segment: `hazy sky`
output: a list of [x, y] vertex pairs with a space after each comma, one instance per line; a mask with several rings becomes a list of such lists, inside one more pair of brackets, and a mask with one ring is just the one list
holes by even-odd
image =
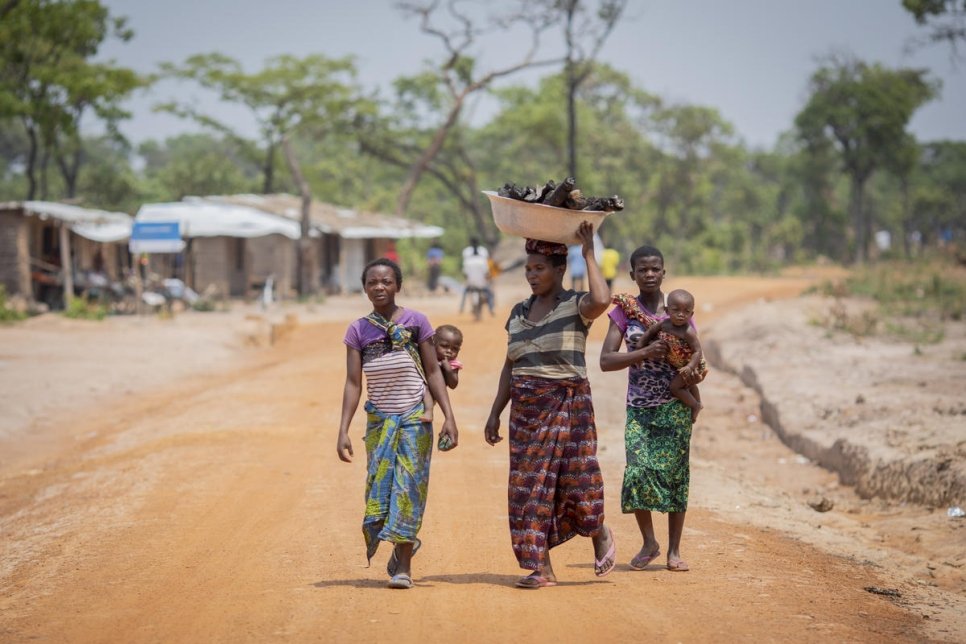
[[[782, 131], [789, 129], [806, 98], [807, 81], [822, 54], [848, 51], [864, 60], [894, 67], [926, 68], [943, 83], [942, 97], [919, 110], [910, 127], [921, 141], [945, 138], [966, 140], [966, 63], [952, 64], [948, 47], [933, 45], [906, 53], [907, 42], [922, 32], [896, 0], [631, 0], [629, 16], [615, 29], [600, 58], [629, 74], [638, 86], [673, 102], [688, 102], [717, 108], [749, 145], [770, 148]], [[419, 32], [416, 21], [403, 19], [391, 0], [164, 0], [105, 0], [115, 15], [127, 16], [136, 36], [128, 43], [113, 42], [103, 47], [103, 56], [143, 72], [154, 71], [161, 61], [181, 61], [191, 54], [217, 51], [240, 60], [247, 70], [255, 71], [268, 57], [283, 54], [355, 55], [362, 85], [387, 87], [393, 78], [418, 72], [424, 60], [439, 57], [442, 50], [436, 40]], [[196, 127], [173, 117], [151, 112], [151, 105], [173, 98], [195, 101], [201, 107], [251, 133], [252, 125], [244, 110], [228, 108], [190, 85], [166, 82], [130, 102], [134, 117], [121, 129], [135, 141], [170, 136]], [[517, 59], [523, 50], [518, 33], [498, 34], [480, 41], [475, 52], [486, 67]], [[533, 83], [535, 75], [513, 77], [513, 83]], [[549, 54], [559, 42], [556, 32], [547, 42]]]

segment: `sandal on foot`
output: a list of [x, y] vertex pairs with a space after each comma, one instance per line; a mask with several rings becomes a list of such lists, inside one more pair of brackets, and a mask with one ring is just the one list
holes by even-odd
[[388, 588], [395, 589], [409, 589], [413, 587], [413, 583], [411, 577], [407, 574], [401, 573], [393, 576], [388, 583]]
[[689, 566], [685, 561], [681, 560], [669, 560], [667, 563], [667, 569], [670, 571], [680, 572], [689, 571]]
[[610, 536], [610, 547], [602, 559], [598, 560], [595, 557], [595, 575], [599, 577], [605, 576], [613, 570], [616, 564], [616, 540], [611, 529], [607, 527], [608, 532]]
[[519, 588], [526, 589], [540, 589], [538, 588], [557, 586], [556, 582], [536, 573], [535, 573], [518, 580], [515, 585]]
[[642, 556], [639, 554], [630, 561], [629, 565], [632, 570], [639, 571], [644, 571], [649, 564], [660, 556], [660, 548], [652, 554]]
[[[397, 556], [396, 558], [395, 545], [394, 547], [386, 567], [387, 574], [391, 577], [395, 576], [398, 569], [399, 562]], [[415, 556], [421, 546], [421, 542], [417, 537], [414, 541], [412, 556]]]

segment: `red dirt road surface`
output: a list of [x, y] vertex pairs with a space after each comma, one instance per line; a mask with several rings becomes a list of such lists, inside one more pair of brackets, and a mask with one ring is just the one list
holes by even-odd
[[[11, 444], [0, 470], [0, 640], [92, 642], [439, 641], [732, 641], [955, 641], [965, 634], [937, 608], [865, 591], [865, 587], [898, 587], [890, 572], [807, 544], [779, 511], [755, 500], [772, 498], [768, 466], [778, 455], [795, 456], [774, 440], [759, 440], [760, 424], [749, 439], [748, 417], [756, 412], [756, 397], [732, 376], [714, 371], [702, 387], [707, 407], [694, 431], [691, 501], [682, 549], [692, 571], [669, 573], [662, 558], [640, 573], [626, 565], [642, 544], [633, 516], [619, 513], [625, 373], [603, 374], [595, 367], [607, 320], [595, 322], [588, 349], [609, 521], [616, 535], [619, 564], [609, 577], [595, 578], [591, 541], [579, 537], [553, 551], [560, 586], [527, 592], [512, 587], [520, 574], [510, 547], [506, 514], [507, 442], [488, 447], [481, 434], [505, 351], [503, 321], [512, 301], [525, 294], [508, 275], [496, 316], [478, 323], [456, 312], [456, 299], [400, 296], [399, 303], [427, 312], [433, 324], [455, 323], [465, 331], [461, 385], [452, 395], [461, 435], [456, 451], [434, 454], [422, 549], [414, 560], [414, 590], [386, 590], [386, 544], [367, 569], [361, 532], [365, 467], [362, 409], [353, 422], [354, 463], [339, 463], [335, 451], [345, 366], [344, 331], [349, 322], [370, 310], [362, 297], [329, 298], [320, 321], [301, 324], [270, 348], [250, 349], [226, 368], [212, 368], [89, 405], [56, 410]], [[687, 285], [699, 301], [699, 323], [710, 330], [718, 313], [764, 297], [793, 297], [809, 282], [805, 279], [688, 278]], [[666, 545], [666, 520], [658, 515], [658, 536]], [[811, 467], [809, 482], [828, 475]], [[102, 341], [111, 342], [111, 328], [104, 327]]]

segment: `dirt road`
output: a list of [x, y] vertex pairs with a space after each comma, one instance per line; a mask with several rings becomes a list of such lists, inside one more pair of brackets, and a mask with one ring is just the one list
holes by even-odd
[[[610, 523], [616, 532], [620, 565], [610, 577], [594, 578], [590, 541], [577, 538], [554, 552], [560, 586], [529, 593], [511, 587], [518, 575], [506, 523], [507, 443], [492, 449], [482, 441], [482, 430], [504, 354], [503, 316], [519, 288], [501, 290], [498, 317], [478, 323], [456, 314], [453, 298], [399, 300], [428, 313], [434, 324], [455, 323], [465, 330], [462, 383], [453, 396], [462, 441], [457, 451], [434, 455], [428, 510], [421, 535], [425, 545], [414, 562], [416, 589], [404, 593], [385, 589], [385, 546], [367, 569], [360, 530], [365, 464], [362, 442], [363, 414], [357, 413], [352, 432], [356, 458], [350, 466], [337, 461], [334, 448], [344, 373], [343, 333], [347, 322], [368, 310], [361, 298], [331, 298], [326, 304], [333, 321], [299, 327], [269, 351], [259, 351], [231, 371], [189, 378], [97, 408], [56, 415], [54, 438], [0, 471], [0, 640], [184, 642], [243, 641], [535, 641], [620, 641], [648, 637], [663, 641], [916, 641], [925, 638], [958, 639], [954, 626], [924, 631], [923, 611], [865, 591], [863, 587], [895, 585], [881, 569], [823, 553], [781, 528], [756, 528], [742, 513], [767, 513], [767, 477], [750, 475], [758, 460], [789, 453], [773, 440], [748, 440], [766, 430], [749, 426], [756, 399], [733, 378], [718, 373], [703, 386], [708, 405], [695, 432], [691, 506], [682, 550], [693, 571], [673, 574], [660, 565], [635, 573], [626, 565], [641, 543], [632, 517], [619, 514], [624, 376], [591, 370]], [[687, 285], [704, 305], [702, 325], [721, 311], [760, 298], [796, 295], [808, 280], [690, 279]], [[595, 364], [606, 323], [593, 327], [588, 361]], [[657, 534], [667, 540], [663, 520]]]

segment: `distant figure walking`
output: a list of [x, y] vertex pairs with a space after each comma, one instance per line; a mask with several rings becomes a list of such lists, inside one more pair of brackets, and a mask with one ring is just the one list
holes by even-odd
[[427, 288], [430, 293], [434, 293], [438, 287], [442, 268], [442, 263], [444, 256], [444, 252], [438, 239], [432, 241], [432, 243], [427, 252]]

